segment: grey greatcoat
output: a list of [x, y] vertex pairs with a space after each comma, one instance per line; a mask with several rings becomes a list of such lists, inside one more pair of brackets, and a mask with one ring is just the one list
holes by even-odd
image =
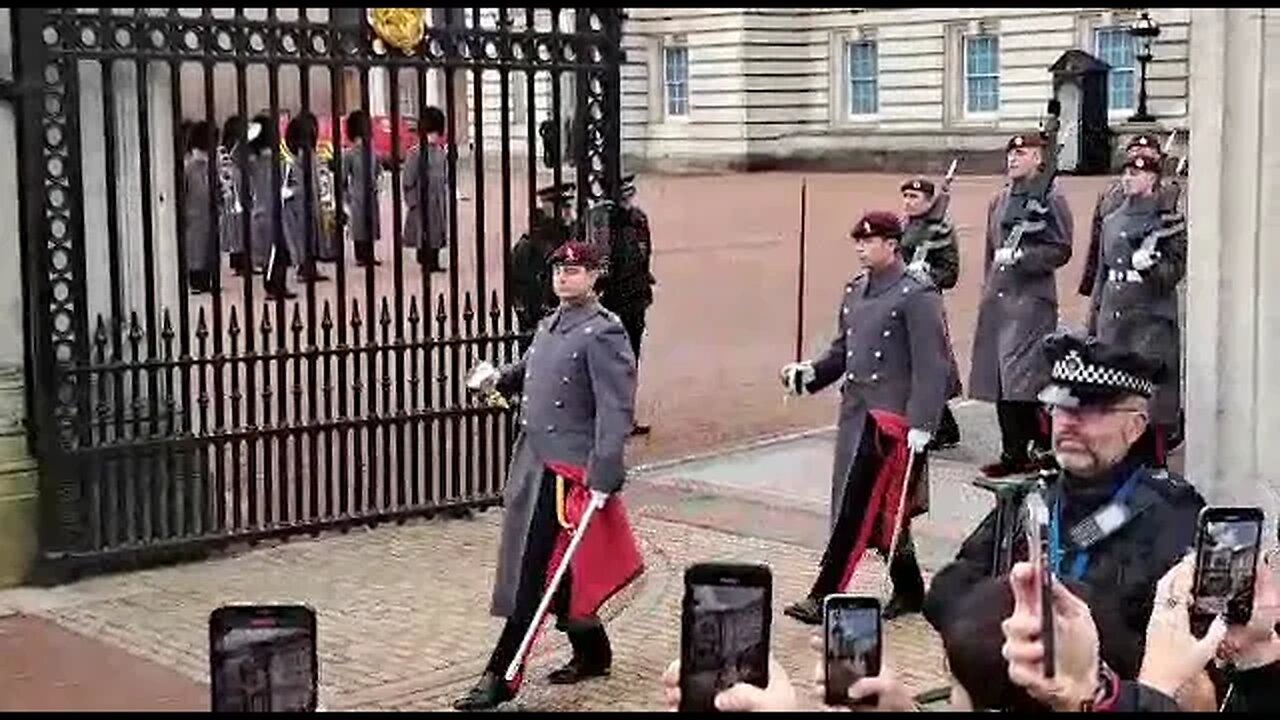
[[830, 523], [835, 527], [849, 475], [871, 409], [885, 410], [906, 416], [912, 428], [934, 432], [948, 395], [950, 364], [941, 296], [929, 280], [908, 274], [900, 262], [873, 275], [865, 271], [846, 284], [835, 335], [826, 351], [813, 362], [815, 377], [805, 390], [815, 393], [841, 379], [843, 383], [833, 467]]
[[[1181, 348], [1178, 314], [1177, 286], [1185, 274], [1186, 242], [1185, 223], [1180, 213], [1162, 211], [1159, 198], [1129, 198], [1104, 220], [1101, 237], [1102, 256], [1091, 301], [1088, 331], [1100, 340], [1162, 361], [1166, 367], [1166, 379], [1157, 390], [1150, 409], [1153, 423], [1177, 424], [1180, 399], [1179, 387]], [[1154, 237], [1158, 258], [1151, 268], [1141, 272], [1133, 270], [1131, 257], [1149, 235]]]
[[264, 268], [269, 260], [271, 251], [276, 235], [273, 207], [278, 195], [273, 190], [273, 153], [270, 147], [249, 156], [249, 171], [251, 203], [250, 254], [255, 267]]
[[379, 165], [371, 147], [359, 139], [353, 147], [342, 152], [342, 169], [344, 177], [343, 192], [343, 202], [347, 217], [347, 226], [350, 239], [354, 243], [368, 243], [380, 239], [380, 204], [378, 176]]
[[589, 488], [608, 493], [618, 492], [625, 479], [624, 446], [632, 428], [637, 366], [624, 328], [616, 316], [593, 301], [583, 305], [562, 305], [540, 322], [532, 343], [521, 360], [502, 369], [497, 389], [505, 395], [521, 396], [520, 427], [504, 492], [504, 516], [491, 613], [504, 618], [514, 609], [529, 530], [546, 464], [555, 462], [584, 467]]
[[319, 173], [314, 153], [310, 153], [311, 174], [308, 182], [302, 156], [293, 155], [285, 157], [281, 192], [282, 208], [282, 223], [285, 242], [293, 265], [300, 268], [311, 260], [317, 258], [323, 229], [319, 191], [320, 187]]
[[183, 230], [186, 258], [187, 272], [203, 272], [217, 269], [217, 227], [209, 175], [210, 167], [207, 153], [195, 149], [184, 159], [183, 178]]
[[1101, 237], [1103, 220], [1123, 204], [1125, 198], [1122, 183], [1118, 179], [1110, 184], [1104, 192], [1100, 194], [1096, 202], [1090, 225], [1090, 241], [1078, 290], [1079, 294], [1086, 297], [1092, 296], [1101, 256]]
[[218, 152], [220, 201], [219, 206], [219, 233], [221, 250], [232, 253], [241, 253], [245, 251], [245, 243], [244, 206], [241, 201], [242, 177], [238, 163], [238, 150], [234, 147], [220, 147]]
[[[451, 193], [448, 181], [446, 150], [429, 144], [413, 149], [405, 163], [403, 182], [403, 192], [407, 210], [402, 242], [406, 247], [433, 249], [439, 250], [446, 247], [449, 235], [449, 216]], [[424, 204], [426, 209], [425, 220], [423, 212]], [[422, 160], [425, 154], [426, 162]]]
[[[1028, 197], [1021, 183], [1015, 183], [998, 191], [988, 208], [985, 255], [986, 278], [974, 338], [969, 388], [971, 397], [988, 402], [1009, 401], [1035, 402], [1039, 393], [1049, 381], [1049, 363], [1040, 350], [1040, 340], [1057, 329], [1058, 311], [1055, 271], [1069, 261], [1072, 251], [1072, 219], [1065, 198], [1051, 186], [1043, 206]], [[1028, 211], [1037, 231], [1024, 233], [1021, 243], [1022, 256], [1011, 266], [994, 264], [994, 255], [1009, 236], [1015, 226], [1009, 221], [1030, 200]]]

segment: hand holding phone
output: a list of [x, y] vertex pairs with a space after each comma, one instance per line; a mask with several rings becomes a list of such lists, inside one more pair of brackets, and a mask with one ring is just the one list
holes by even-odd
[[1027, 494], [1025, 502], [1026, 517], [1025, 521], [1029, 560], [1034, 569], [1035, 577], [1035, 590], [1039, 598], [1041, 621], [1041, 639], [1045, 654], [1043, 662], [1044, 678], [1055, 678], [1055, 645], [1052, 594], [1054, 574], [1049, 535], [1049, 511], [1042, 494], [1038, 489]]
[[686, 569], [682, 614], [680, 678], [680, 711], [715, 712], [715, 695], [741, 681], [764, 688], [769, 686], [769, 646], [772, 611], [772, 576], [768, 566], [758, 565], [704, 563]]
[[[881, 605], [877, 598], [844, 594], [828, 596], [824, 602], [824, 651], [825, 703], [830, 706], [850, 705], [849, 688], [860, 679], [877, 676], [881, 673], [882, 653], [882, 628]], [[877, 698], [867, 697], [857, 704], [875, 704]]]
[[318, 700], [318, 680], [315, 613], [309, 608], [301, 605], [228, 605], [215, 610], [209, 618], [212, 711], [220, 712], [315, 712]]
[[1202, 509], [1199, 516], [1195, 548], [1195, 569], [1190, 610], [1192, 633], [1198, 637], [1203, 637], [1214, 616], [1222, 614], [1229, 625], [1246, 625], [1252, 616], [1258, 557], [1264, 515], [1260, 507], [1236, 507], [1210, 506]]

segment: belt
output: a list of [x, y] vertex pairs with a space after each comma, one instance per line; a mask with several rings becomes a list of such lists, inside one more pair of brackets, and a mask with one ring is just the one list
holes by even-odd
[[1108, 269], [1108, 281], [1115, 282], [1143, 283], [1142, 275], [1137, 271], [1132, 269], [1126, 270]]

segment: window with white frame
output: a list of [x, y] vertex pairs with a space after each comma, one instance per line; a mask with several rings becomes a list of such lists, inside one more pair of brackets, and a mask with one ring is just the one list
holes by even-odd
[[851, 41], [846, 44], [846, 73], [848, 80], [849, 115], [853, 117], [874, 115], [878, 113], [878, 53], [876, 41]]
[[688, 86], [689, 80], [688, 57], [688, 47], [680, 43], [667, 44], [663, 49], [664, 71], [664, 92], [666, 115], [671, 116], [687, 116], [689, 112], [689, 103]]
[[1096, 29], [1094, 37], [1096, 56], [1111, 66], [1107, 81], [1108, 109], [1112, 111], [1130, 110], [1135, 107], [1135, 54], [1134, 39], [1126, 27], [1108, 27]]
[[964, 105], [966, 114], [988, 114], [997, 112], [1000, 104], [999, 87], [999, 39], [995, 34], [968, 35], [964, 39]]

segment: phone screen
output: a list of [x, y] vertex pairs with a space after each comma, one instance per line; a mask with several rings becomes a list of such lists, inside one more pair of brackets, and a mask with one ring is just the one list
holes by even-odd
[[741, 682], [766, 687], [768, 683], [768, 668], [771, 586], [767, 576], [760, 578], [756, 569], [740, 574], [731, 568], [719, 571], [719, 577], [703, 576], [693, 571], [686, 577], [681, 668], [681, 711], [714, 711], [714, 698], [717, 693]]
[[1258, 552], [1262, 527], [1262, 514], [1260, 509], [1207, 508], [1202, 514], [1197, 538], [1196, 571], [1192, 612], [1203, 620], [1221, 614], [1231, 624], [1244, 624], [1249, 621], [1252, 611]]
[[315, 618], [311, 609], [300, 606], [234, 606], [220, 608], [210, 616], [212, 706], [215, 712], [314, 712], [317, 705], [317, 682]]
[[876, 676], [880, 673], [882, 636], [880, 603], [874, 598], [840, 595], [833, 595], [826, 598], [824, 615], [825, 657], [825, 684], [826, 704], [833, 706], [848, 705], [848, 690], [859, 679]]
[[1053, 573], [1049, 533], [1049, 510], [1040, 491], [1031, 491], [1025, 499], [1025, 520], [1029, 561], [1033, 568], [1035, 580], [1035, 591], [1039, 598], [1041, 615], [1041, 639], [1045, 652], [1043, 664], [1045, 678], [1055, 677], [1055, 641], [1053, 621], [1052, 593]]

